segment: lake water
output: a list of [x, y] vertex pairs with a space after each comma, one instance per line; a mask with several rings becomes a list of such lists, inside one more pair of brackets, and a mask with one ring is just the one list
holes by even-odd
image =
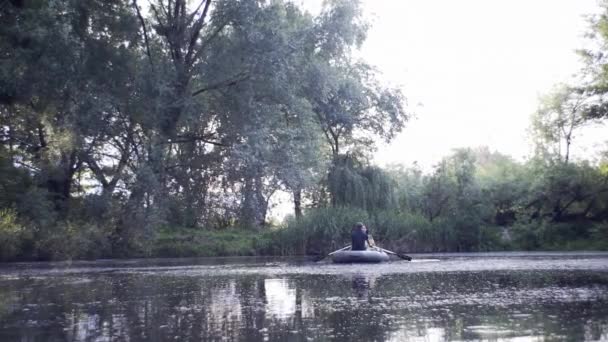
[[30, 263], [0, 264], [0, 341], [431, 341], [464, 340], [519, 341], [537, 340], [608, 341], [608, 253], [492, 253], [488, 254], [453, 254], [413, 255], [414, 262], [398, 261], [373, 265], [337, 265], [294, 258], [227, 258], [138, 260], [61, 263]]

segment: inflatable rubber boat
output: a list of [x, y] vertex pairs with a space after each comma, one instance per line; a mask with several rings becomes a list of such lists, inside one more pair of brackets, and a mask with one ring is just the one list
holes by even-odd
[[372, 249], [364, 250], [363, 251], [357, 250], [354, 251], [349, 249], [347, 250], [341, 250], [331, 254], [331, 258], [334, 263], [378, 263], [382, 262], [389, 261], [389, 255], [385, 252]]

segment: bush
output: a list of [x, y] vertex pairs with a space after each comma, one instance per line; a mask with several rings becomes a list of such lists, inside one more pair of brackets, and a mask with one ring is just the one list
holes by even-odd
[[151, 251], [151, 255], [157, 257], [202, 257], [225, 256], [251, 256], [265, 254], [270, 250], [272, 232], [259, 232], [251, 230], [236, 229], [214, 230], [204, 230], [195, 228], [173, 227], [163, 227], [157, 234], [152, 243]]
[[401, 213], [391, 210], [387, 210], [372, 214], [369, 223], [370, 231], [376, 242], [388, 249], [392, 249], [403, 252], [410, 251], [415, 251], [425, 247], [428, 249], [429, 241], [432, 234], [432, 224], [424, 217], [416, 213]]
[[512, 238], [511, 249], [528, 250], [584, 250], [607, 249], [608, 245], [608, 229], [606, 224], [595, 224], [572, 222], [555, 223], [544, 220], [542, 221], [536, 221], [526, 224], [516, 224], [510, 230]]
[[38, 188], [32, 188], [19, 196], [17, 203], [15, 207], [18, 214], [21, 219], [24, 220], [24, 224], [29, 227], [47, 227], [53, 225], [57, 219], [57, 213], [54, 211], [53, 204], [49, 199], [48, 191]]
[[84, 222], [77, 223], [75, 222], [68, 221], [64, 222], [58, 222], [53, 226], [41, 232], [36, 245], [38, 259], [46, 260], [94, 259], [111, 256], [111, 247], [108, 228]]
[[360, 209], [345, 207], [336, 207], [334, 208], [320, 208], [310, 209], [305, 212], [302, 218], [298, 219], [291, 217], [288, 218], [283, 228], [278, 229], [275, 234], [276, 243], [274, 252], [281, 255], [298, 254], [323, 254], [342, 247], [350, 242], [350, 235], [353, 224], [357, 222], [366, 222], [368, 218], [367, 211]]
[[538, 250], [541, 245], [541, 240], [539, 236], [540, 226], [540, 222], [533, 222], [529, 223], [517, 223], [510, 228], [511, 244], [513, 249], [518, 250]]
[[297, 254], [323, 254], [344, 246], [350, 242], [350, 234], [353, 224], [360, 221], [367, 225], [376, 243], [385, 248], [400, 252], [430, 252], [502, 250], [506, 248], [505, 243], [501, 240], [502, 230], [498, 227], [486, 226], [465, 218], [438, 218], [432, 222], [418, 213], [402, 212], [395, 210], [386, 210], [374, 212], [368, 216], [366, 211], [359, 209], [344, 207], [333, 208], [313, 209], [306, 212], [304, 216], [298, 220], [291, 218], [287, 220], [285, 226], [277, 231], [272, 240], [275, 244], [271, 253], [286, 255]]
[[591, 239], [594, 243], [593, 248], [599, 250], [608, 250], [608, 222], [603, 222], [594, 225], [590, 231], [591, 235]]
[[479, 244], [476, 250], [479, 251], [501, 251], [508, 250], [510, 247], [509, 243], [503, 239], [503, 234], [504, 228], [499, 226], [482, 226], [480, 229], [480, 235]]
[[30, 238], [23, 226], [17, 222], [17, 216], [15, 211], [10, 209], [2, 209], [0, 212], [0, 261], [8, 261], [15, 260], [21, 253], [23, 244], [26, 239]]

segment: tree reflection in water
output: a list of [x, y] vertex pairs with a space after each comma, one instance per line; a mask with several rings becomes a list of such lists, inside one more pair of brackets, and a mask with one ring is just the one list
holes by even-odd
[[209, 276], [205, 275], [174, 275], [147, 273], [105, 273], [35, 277], [0, 277], [0, 341], [245, 341], [370, 340], [383, 341], [511, 339], [526, 338], [579, 340], [608, 340], [608, 274], [603, 272], [556, 270], [527, 272], [448, 272], [397, 274], [378, 276], [368, 273], [342, 274], [296, 274], [277, 277], [261, 274]]
[[374, 287], [375, 283], [377, 277], [372, 275], [361, 274], [357, 274], [352, 277], [352, 288], [359, 299], [369, 300], [370, 298], [369, 294], [371, 289]]

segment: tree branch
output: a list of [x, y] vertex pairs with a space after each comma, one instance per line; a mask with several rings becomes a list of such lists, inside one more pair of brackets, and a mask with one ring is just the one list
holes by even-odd
[[133, 0], [133, 6], [135, 7], [136, 11], [138, 17], [143, 30], [144, 39], [146, 48], [146, 51], [151, 65], [154, 66], [154, 65], [151, 54], [149, 44], [149, 40], [147, 30], [144, 19], [137, 4], [137, 0]]
[[208, 138], [200, 136], [188, 136], [184, 137], [177, 137], [176, 139], [172, 139], [170, 142], [166, 142], [166, 144], [172, 144], [189, 143], [198, 141], [216, 146], [227, 147], [227, 145], [223, 143], [217, 141], [209, 140]]
[[193, 92], [192, 95], [193, 97], [205, 92], [225, 87], [237, 85], [240, 82], [247, 80], [249, 78], [249, 74], [247, 73], [242, 73], [240, 78], [238, 74], [236, 78], [222, 81], [203, 87]]
[[[151, 3], [150, 2], [150, 7], [152, 10], [159, 25], [162, 26], [163, 29], [167, 29], [167, 24], [163, 23], [163, 22], [160, 15], [155, 6]], [[167, 17], [169, 18], [168, 14]]]
[[97, 179], [102, 185], [102, 186], [105, 190], [109, 185], [102, 170], [99, 166], [95, 160], [88, 155], [87, 154], [83, 154], [82, 158], [87, 164]]
[[[204, 21], [207, 15], [211, 2], [211, 0], [205, 0], [200, 3], [198, 7], [190, 16], [189, 21], [191, 21], [204, 3], [205, 7], [201, 16], [197, 19], [192, 28], [192, 32], [191, 32], [189, 45], [187, 49], [186, 57], [185, 59], [188, 66], [196, 59], [191, 59], [193, 54], [195, 50], [196, 43], [200, 35], [201, 30], [204, 25]], [[198, 54], [195, 54], [195, 57], [198, 57]]]
[[197, 13], [198, 13], [203, 4], [204, 4], [209, 1], [205, 0], [202, 0], [197, 7], [191, 14], [188, 19], [188, 23], [192, 22], [192, 21]]
[[192, 61], [198, 59], [204, 50], [204, 49], [223, 29], [228, 23], [228, 20], [220, 25], [211, 33], [208, 36], [200, 45], [196, 52], [196, 53], [192, 59]]

